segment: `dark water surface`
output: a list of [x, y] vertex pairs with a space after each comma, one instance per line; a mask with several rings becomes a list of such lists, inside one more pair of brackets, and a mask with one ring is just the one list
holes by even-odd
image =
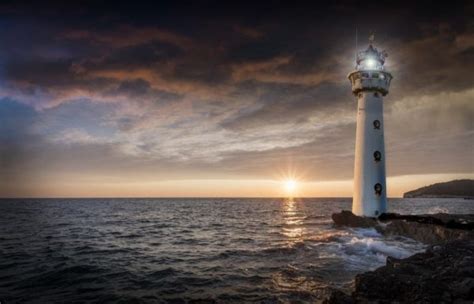
[[[408, 239], [382, 236], [372, 229], [335, 229], [329, 215], [342, 209], [350, 209], [351, 199], [62, 199], [11, 200], [0, 200], [0, 298], [9, 303], [149, 303], [164, 302], [180, 303], [200, 300], [222, 302], [263, 302], [267, 303], [314, 302], [325, 295], [328, 286], [350, 290], [354, 275], [384, 265], [387, 255], [405, 257], [423, 249], [424, 245]], [[390, 211], [405, 213], [474, 213], [474, 201], [459, 199], [393, 199], [389, 201]]]

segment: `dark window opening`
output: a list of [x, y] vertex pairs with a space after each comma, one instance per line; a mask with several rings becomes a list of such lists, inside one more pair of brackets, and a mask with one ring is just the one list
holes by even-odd
[[377, 209], [374, 214], [376, 215], [374, 216], [378, 216], [379, 215], [379, 211]]
[[374, 159], [377, 163], [378, 162], [381, 160], [382, 156], [381, 152], [379, 151], [375, 151], [373, 154]]
[[373, 123], [374, 129], [380, 129], [381, 125], [380, 121], [379, 120], [375, 120]]
[[369, 78], [369, 74], [367, 73], [362, 73], [361, 76], [363, 78]]
[[374, 185], [375, 194], [379, 196], [382, 194], [382, 185], [379, 183], [378, 183]]

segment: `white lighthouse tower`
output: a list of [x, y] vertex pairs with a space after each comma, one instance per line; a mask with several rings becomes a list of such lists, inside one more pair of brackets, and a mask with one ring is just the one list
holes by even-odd
[[352, 86], [352, 91], [358, 101], [354, 180], [354, 189], [352, 211], [356, 216], [376, 217], [386, 211], [386, 185], [385, 162], [383, 109], [383, 98], [388, 92], [392, 76], [384, 67], [386, 55], [385, 51], [379, 52], [373, 45], [373, 34], [368, 47], [365, 51], [358, 52], [356, 60], [356, 69], [348, 77]]

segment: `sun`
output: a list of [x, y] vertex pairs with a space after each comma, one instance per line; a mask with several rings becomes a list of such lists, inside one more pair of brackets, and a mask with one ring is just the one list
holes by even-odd
[[297, 187], [297, 182], [295, 180], [291, 179], [284, 181], [284, 187], [287, 194], [293, 194]]

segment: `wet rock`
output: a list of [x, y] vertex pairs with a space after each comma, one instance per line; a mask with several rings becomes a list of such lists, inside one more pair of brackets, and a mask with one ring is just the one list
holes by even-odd
[[393, 220], [384, 227], [379, 230], [385, 235], [397, 235], [410, 238], [426, 244], [435, 244], [448, 241], [468, 239], [474, 239], [474, 233], [471, 231], [456, 229], [452, 229], [445, 226], [434, 224], [425, 224], [417, 222], [410, 222], [402, 220]]
[[332, 218], [336, 226], [359, 227], [365, 228], [372, 227], [384, 235], [392, 235], [408, 237], [426, 244], [435, 244], [448, 241], [461, 240], [474, 240], [474, 215], [459, 215], [445, 214], [423, 215], [402, 215], [394, 213], [390, 213], [382, 214], [378, 219], [355, 216], [351, 211], [341, 211], [343, 212], [333, 214]]
[[355, 288], [351, 295], [346, 294], [340, 291], [334, 291], [323, 303], [329, 304], [336, 303], [472, 303], [474, 299], [474, 278], [470, 272], [463, 272], [466, 268], [474, 269], [474, 241], [463, 241], [455, 241], [431, 247], [425, 253], [419, 253], [405, 259], [388, 258], [385, 266], [372, 271], [357, 275], [355, 279]]
[[429, 224], [441, 226], [452, 229], [467, 230], [474, 230], [474, 215], [470, 214], [451, 214], [441, 213], [435, 214], [413, 215], [403, 215], [395, 213], [385, 213], [380, 215], [378, 219], [382, 221], [404, 220], [410, 222], [415, 222], [423, 224]]
[[349, 295], [339, 290], [333, 290], [329, 297], [322, 302], [322, 304], [354, 304], [355, 302], [353, 298]]
[[405, 259], [399, 260], [395, 263], [387, 261], [387, 265], [374, 271], [358, 275], [355, 279], [355, 290], [351, 296], [355, 303], [364, 303], [376, 301], [380, 303], [391, 303], [395, 302], [406, 303], [471, 303], [474, 299], [474, 278], [468, 274], [461, 275], [463, 267], [474, 267], [474, 259], [470, 259], [474, 254], [474, 241], [464, 241], [452, 241], [434, 248], [430, 248], [426, 252], [417, 254]]
[[332, 214], [332, 219], [337, 226], [358, 227], [368, 228], [377, 226], [377, 222], [375, 219], [371, 218], [357, 216], [353, 214], [353, 213], [349, 211], [344, 210], [339, 213], [336, 213]]
[[423, 253], [419, 253], [405, 259], [387, 258], [386, 266], [378, 268], [374, 271], [356, 275], [354, 292], [350, 295], [345, 294], [340, 291], [331, 293], [325, 303], [474, 303], [474, 215], [452, 215], [448, 214], [420, 215], [383, 214], [377, 220], [356, 216], [347, 210], [337, 214], [333, 214], [333, 219], [336, 225], [354, 227], [373, 227], [385, 235], [394, 235], [408, 237], [432, 245]]

